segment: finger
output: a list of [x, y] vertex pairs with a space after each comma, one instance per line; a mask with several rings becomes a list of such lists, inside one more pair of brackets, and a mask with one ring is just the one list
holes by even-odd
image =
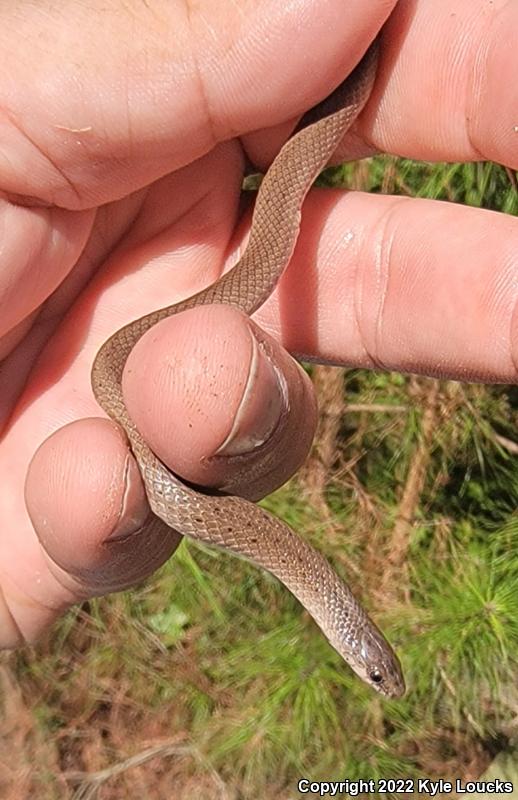
[[27, 319], [56, 288], [71, 270], [87, 240], [94, 218], [93, 212], [87, 211], [75, 213], [59, 209], [25, 208], [0, 199], [0, 224], [2, 231], [2, 248], [0, 262], [0, 361], [23, 338], [30, 323]]
[[[23, 319], [0, 339], [0, 418], [0, 434], [6, 424], [18, 398], [43, 348], [62, 321], [65, 314], [95, 273], [99, 264], [103, 262], [124, 235], [128, 227], [128, 220], [132, 220], [134, 227], [143, 203], [142, 193], [134, 193], [131, 197], [116, 204], [108, 204], [95, 212], [95, 223], [89, 233], [88, 239], [84, 245], [84, 234], [80, 229], [80, 217], [91, 217], [90, 212], [64, 212], [54, 209], [55, 214], [61, 213], [71, 221], [66, 233], [49, 230], [49, 251], [41, 250], [31, 265], [38, 277], [42, 269], [41, 281], [33, 283], [29, 268], [22, 272], [16, 255], [0, 268], [7, 273], [9, 262], [13, 265], [9, 284], [13, 302], [7, 308], [12, 314]], [[38, 307], [27, 316], [23, 316], [27, 309], [26, 303], [31, 294]], [[19, 236], [19, 242], [30, 236], [31, 231], [27, 226]], [[60, 253], [56, 246], [60, 240], [64, 243]], [[53, 289], [55, 279], [61, 280], [58, 288]], [[40, 294], [34, 298], [34, 291], [40, 289]], [[77, 259], [79, 249], [81, 253]]]
[[176, 548], [181, 538], [172, 531], [152, 522], [139, 471], [120, 428], [107, 420], [85, 419], [63, 427], [46, 440], [36, 452], [29, 466], [25, 489], [25, 498], [30, 517], [44, 551], [50, 571], [72, 601], [125, 588], [145, 578], [166, 560]]
[[[0, 330], [0, 357], [5, 357], [28, 331], [30, 312], [35, 312], [70, 271], [84, 245], [94, 217], [90, 214], [75, 216], [55, 209], [25, 208], [19, 205], [61, 205], [70, 208], [85, 208], [119, 198], [209, 151], [215, 142], [245, 130], [273, 124], [303, 110], [335, 81], [335, 73], [348, 71], [385, 18], [393, 2], [378, 0], [367, 16], [360, 2], [352, 0], [346, 21], [337, 0], [312, 5], [300, 1], [285, 8], [270, 1], [270, 7], [249, 8], [246, 24], [238, 7], [208, 5], [188, 14], [179, 6], [164, 5], [162, 25], [157, 30], [155, 14], [139, 16], [144, 7], [104, 7], [98, 16], [72, 2], [57, 15], [38, 13], [29, 5], [14, 16], [10, 7], [0, 12], [0, 33], [5, 61], [0, 100], [16, 124], [5, 124], [1, 134], [4, 157], [0, 166], [0, 187], [6, 194], [5, 227], [10, 233], [0, 269]], [[298, 34], [287, 59], [281, 38], [291, 32], [296, 19]], [[99, 43], [105, 35], [109, 41], [101, 78], [97, 67]], [[309, 58], [319, 65], [302, 84], [297, 77], [302, 61], [307, 68]], [[146, 47], [146, 72], [127, 70]], [[326, 29], [326, 60], [323, 65], [319, 38]], [[78, 62], [83, 64], [80, 98], [76, 91]], [[129, 97], [120, 92], [121, 74], [127, 84]], [[345, 49], [336, 22], [351, 44]], [[13, 39], [27, 43], [25, 48], [12, 48]], [[36, 62], [32, 57], [31, 41], [40, 55]], [[154, 132], [153, 147], [149, 147], [149, 130]], [[138, 40], [130, 33], [139, 24]], [[138, 41], [138, 53], [132, 58], [134, 42]], [[60, 57], [60, 42], [67, 49]], [[229, 36], [236, 46], [228, 48]], [[282, 60], [282, 71], [274, 66]]]
[[[135, 346], [126, 368], [124, 386], [133, 420], [160, 457], [188, 479], [256, 498], [279, 486], [301, 465], [310, 447], [316, 423], [316, 408], [309, 378], [285, 352], [242, 314], [223, 306], [197, 308], [159, 324]], [[172, 532], [151, 522], [139, 470], [120, 428], [107, 420], [85, 419], [61, 428], [40, 445], [29, 466], [25, 488], [25, 499], [30, 518], [42, 546], [50, 571], [71, 601], [126, 587], [148, 576], [174, 551], [180, 539]]]
[[[43, 14], [34, 5], [26, 4], [14, 14], [9, 4], [0, 13], [0, 42], [4, 59], [0, 104], [16, 124], [4, 124], [0, 184], [7, 193], [33, 197], [71, 209], [91, 207], [117, 199], [200, 157], [217, 143], [248, 131], [275, 125], [299, 114], [328, 92], [353, 67], [394, 6], [397, 0], [372, 0], [367, 9], [363, 0], [348, 0], [346, 14], [341, 0], [295, 0], [289, 4], [268, 0], [243, 5], [211, 0], [195, 4], [164, 2], [151, 8], [141, 3], [107, 3], [103, 1], [86, 5], [70, 2]], [[104, 55], [100, 70], [99, 51]]]
[[124, 372], [123, 389], [131, 418], [153, 450], [173, 471], [194, 483], [257, 499], [279, 487], [296, 471], [306, 458], [312, 441], [316, 424], [316, 408], [311, 382], [305, 373], [277, 343], [240, 312], [225, 306], [202, 306], [164, 320], [142, 337], [131, 353]]
[[518, 5], [502, 0], [488, 3], [483, 0], [453, 0], [447, 3], [438, 3], [433, 0], [409, 0], [397, 5], [384, 31], [379, 77], [364, 122], [364, 131], [368, 131], [375, 149], [417, 159], [460, 161], [487, 159], [518, 168], [518, 134], [516, 118], [516, 83], [509, 77], [517, 74], [518, 55], [515, 45], [518, 29]]
[[287, 349], [312, 359], [361, 367], [374, 367], [467, 380], [514, 382], [518, 376], [518, 285], [517, 280], [518, 220], [505, 214], [433, 201], [318, 190], [311, 193], [304, 207], [302, 231], [292, 260], [277, 292], [255, 316], [258, 323], [279, 338]]

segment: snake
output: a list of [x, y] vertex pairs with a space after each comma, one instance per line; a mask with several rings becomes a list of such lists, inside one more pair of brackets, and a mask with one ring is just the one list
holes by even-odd
[[175, 532], [180, 540], [183, 536], [244, 558], [278, 578], [310, 614], [334, 649], [364, 682], [386, 697], [397, 698], [406, 692], [400, 663], [391, 646], [347, 585], [338, 575], [325, 557], [281, 520], [260, 506], [238, 496], [193, 485], [172, 472], [153, 452], [130, 417], [122, 394], [122, 375], [127, 358], [137, 341], [151, 328], [163, 319], [200, 305], [226, 304], [252, 315], [272, 293], [291, 258], [300, 229], [302, 205], [308, 191], [367, 102], [377, 73], [379, 36], [373, 41], [353, 71], [330, 95], [305, 114], [293, 134], [282, 147], [262, 179], [255, 201], [248, 243], [238, 262], [211, 285], [189, 298], [147, 314], [117, 330], [98, 350], [91, 371], [92, 390], [99, 405], [124, 431], [140, 472], [151, 511], [149, 526], [155, 536]]

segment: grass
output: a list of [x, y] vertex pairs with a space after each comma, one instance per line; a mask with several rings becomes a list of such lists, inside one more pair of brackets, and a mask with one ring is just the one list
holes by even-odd
[[[410, 691], [402, 702], [384, 701], [355, 679], [295, 600], [273, 578], [230, 556], [188, 543], [149, 582], [135, 590], [84, 604], [61, 621], [38, 647], [2, 657], [4, 767], [0, 773], [0, 794], [5, 797], [74, 798], [295, 798], [298, 777], [319, 780], [417, 776], [472, 779], [482, 773], [498, 751], [511, 749], [516, 730], [518, 641], [518, 566], [517, 461], [512, 446], [518, 420], [518, 395], [514, 387], [489, 387], [353, 370], [343, 376], [342, 404], [336, 415], [325, 479], [313, 507], [303, 497], [307, 472], [264, 501], [268, 507], [317, 544], [358, 589], [401, 655]], [[327, 173], [326, 182], [361, 181], [371, 189], [445, 199], [517, 213], [517, 201], [503, 170], [491, 165], [425, 165], [385, 158]], [[324, 382], [330, 373], [312, 369]]]

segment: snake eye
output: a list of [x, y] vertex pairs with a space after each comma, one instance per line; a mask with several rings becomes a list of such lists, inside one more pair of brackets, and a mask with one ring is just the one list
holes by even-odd
[[377, 670], [374, 670], [370, 672], [369, 677], [372, 682], [379, 685], [383, 682], [383, 677], [381, 673]]

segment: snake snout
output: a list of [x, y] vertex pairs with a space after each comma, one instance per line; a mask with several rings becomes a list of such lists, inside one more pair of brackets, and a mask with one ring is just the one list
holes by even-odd
[[379, 693], [392, 698], [401, 698], [405, 693], [406, 688], [402, 671], [398, 658], [389, 646], [380, 631], [373, 626], [364, 631], [360, 650], [362, 662], [356, 670], [367, 683]]

